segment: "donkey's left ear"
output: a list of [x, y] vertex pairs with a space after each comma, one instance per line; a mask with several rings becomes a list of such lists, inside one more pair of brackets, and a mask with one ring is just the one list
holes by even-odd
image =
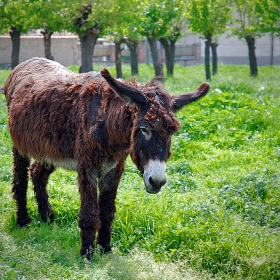
[[104, 69], [100, 71], [101, 75], [106, 81], [113, 90], [114, 92], [127, 101], [127, 103], [133, 106], [134, 105], [142, 105], [148, 102], [148, 99], [145, 94], [144, 94], [136, 88], [135, 88], [124, 83], [116, 79], [111, 76], [107, 69]]
[[175, 96], [172, 97], [172, 103], [171, 108], [173, 112], [177, 112], [179, 110], [184, 106], [202, 97], [207, 94], [210, 88], [210, 85], [207, 83], [205, 83], [201, 85], [196, 91]]

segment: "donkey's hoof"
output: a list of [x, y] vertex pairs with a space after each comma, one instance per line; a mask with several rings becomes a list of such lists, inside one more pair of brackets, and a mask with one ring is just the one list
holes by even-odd
[[41, 218], [44, 223], [53, 223], [54, 219], [54, 214], [51, 210], [51, 212], [47, 212], [42, 215], [41, 213]]
[[26, 217], [22, 218], [17, 218], [17, 224], [21, 227], [27, 227], [30, 222], [30, 218], [29, 217]]
[[90, 247], [82, 246], [80, 250], [80, 255], [81, 257], [85, 257], [87, 260], [91, 261], [93, 257], [94, 253], [94, 249], [91, 245]]
[[102, 248], [102, 253], [111, 253], [112, 252], [112, 248], [111, 248], [110, 244], [100, 244]]

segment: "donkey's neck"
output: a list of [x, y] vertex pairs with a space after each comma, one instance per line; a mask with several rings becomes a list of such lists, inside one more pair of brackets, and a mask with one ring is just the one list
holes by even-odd
[[115, 104], [112, 102], [110, 110], [108, 110], [107, 119], [107, 128], [109, 139], [109, 146], [122, 146], [126, 149], [128, 149], [130, 145], [131, 134], [133, 123], [135, 116], [135, 112], [133, 108], [129, 108], [124, 101], [119, 102], [115, 102], [118, 104]]

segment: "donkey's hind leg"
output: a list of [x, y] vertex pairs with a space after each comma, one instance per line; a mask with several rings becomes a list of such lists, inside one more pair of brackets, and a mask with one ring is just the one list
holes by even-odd
[[13, 194], [13, 198], [16, 200], [17, 208], [17, 222], [19, 226], [26, 226], [30, 221], [30, 219], [27, 212], [27, 199], [28, 177], [28, 169], [30, 164], [30, 160], [27, 156], [22, 156], [14, 146], [13, 148], [13, 171], [14, 175], [13, 180], [13, 186], [12, 190]]
[[54, 214], [50, 204], [48, 200], [49, 196], [46, 188], [50, 174], [56, 169], [53, 165], [47, 163], [43, 163], [35, 161], [31, 166], [30, 168], [30, 172], [32, 180], [34, 187], [35, 196], [38, 204], [38, 210], [42, 220], [45, 222], [49, 221], [52, 222], [54, 218]]

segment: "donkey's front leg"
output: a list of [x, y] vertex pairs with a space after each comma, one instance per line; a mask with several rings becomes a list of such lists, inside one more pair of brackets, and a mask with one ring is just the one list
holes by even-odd
[[91, 260], [94, 247], [94, 242], [96, 231], [100, 228], [99, 213], [98, 205], [97, 200], [97, 184], [95, 175], [91, 172], [87, 173], [85, 169], [81, 168], [78, 171], [79, 186], [79, 190], [81, 197], [81, 206], [79, 216], [79, 220], [80, 234], [82, 243], [80, 251], [80, 256], [86, 256], [87, 259]]
[[99, 180], [99, 187], [100, 191], [98, 205], [99, 203], [99, 209], [100, 213], [99, 215], [101, 223], [101, 226], [98, 232], [97, 244], [101, 245], [105, 253], [111, 251], [110, 241], [111, 239], [111, 233], [112, 223], [114, 218], [114, 214], [116, 210], [115, 201], [117, 193], [117, 189], [122, 175], [124, 171], [124, 162], [120, 162], [118, 166], [110, 171]]

